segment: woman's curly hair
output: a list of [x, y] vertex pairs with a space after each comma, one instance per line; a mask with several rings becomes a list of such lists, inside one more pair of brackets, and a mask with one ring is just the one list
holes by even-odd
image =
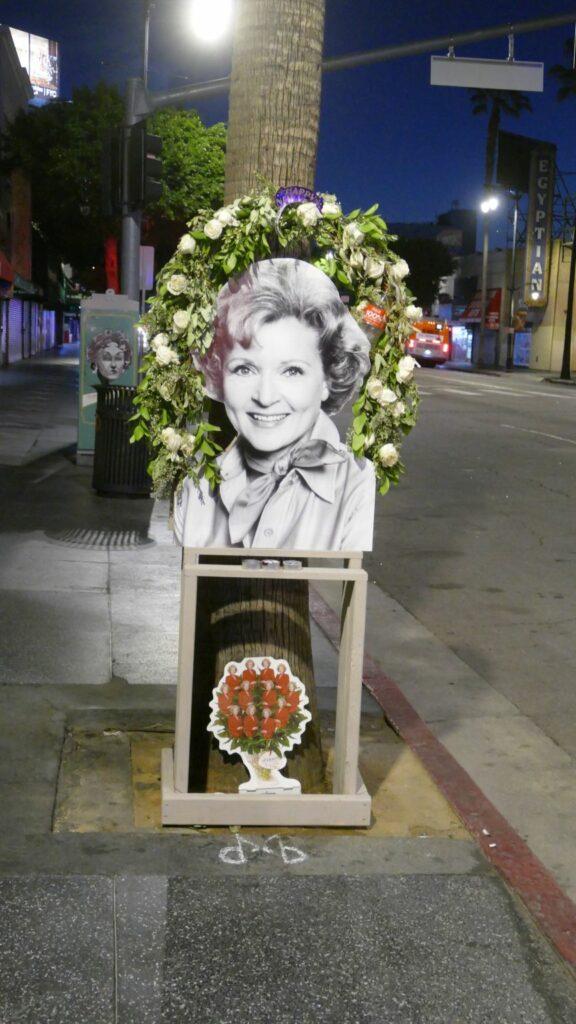
[[224, 358], [236, 343], [248, 349], [255, 333], [262, 325], [293, 317], [317, 331], [319, 350], [330, 396], [321, 405], [325, 413], [334, 414], [358, 391], [370, 367], [370, 346], [367, 338], [342, 301], [335, 285], [319, 268], [303, 261], [291, 258], [276, 258], [255, 263], [240, 275], [229, 280], [218, 294], [212, 344], [198, 364], [205, 376], [207, 391], [210, 396], [222, 402], [222, 385]]

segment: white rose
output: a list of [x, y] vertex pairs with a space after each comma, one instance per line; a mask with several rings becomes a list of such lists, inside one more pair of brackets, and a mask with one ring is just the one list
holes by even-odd
[[167, 284], [168, 291], [173, 295], [180, 295], [187, 289], [187, 279], [185, 275], [181, 274], [173, 274], [170, 278]]
[[184, 331], [188, 326], [190, 320], [191, 312], [188, 308], [188, 310], [179, 310], [174, 313], [173, 318], [173, 324], [175, 329], [179, 332]]
[[420, 365], [416, 361], [411, 355], [404, 355], [399, 361], [396, 376], [397, 381], [401, 383], [408, 383], [412, 378], [414, 373], [414, 369]]
[[384, 391], [384, 386], [381, 381], [377, 378], [372, 377], [368, 381], [366, 385], [366, 391], [369, 396], [374, 399], [378, 400], [380, 396]]
[[366, 258], [365, 265], [365, 271], [367, 276], [372, 279], [377, 279], [383, 276], [385, 269], [385, 262], [369, 256]]
[[180, 239], [178, 246], [178, 250], [182, 253], [186, 253], [190, 254], [194, 252], [197, 244], [195, 239], [189, 234], [184, 234]]
[[220, 220], [214, 218], [206, 223], [204, 227], [204, 232], [209, 239], [216, 240], [222, 233], [223, 229], [223, 225]]
[[167, 334], [163, 333], [159, 333], [151, 340], [150, 345], [151, 349], [156, 352], [159, 347], [166, 346], [169, 342], [169, 338]]
[[160, 345], [156, 350], [156, 361], [162, 366], [167, 366], [173, 363], [179, 363], [179, 358], [177, 353], [167, 345]]
[[302, 222], [307, 227], [314, 227], [322, 215], [317, 206], [311, 202], [307, 202], [299, 205], [297, 209], [297, 215]]
[[397, 463], [399, 458], [399, 454], [393, 443], [387, 443], [382, 445], [378, 451], [378, 459], [384, 466], [391, 467]]
[[384, 387], [381, 394], [377, 398], [378, 403], [382, 406], [391, 405], [397, 401], [398, 397], [390, 388]]
[[160, 395], [165, 401], [170, 402], [172, 398], [171, 390], [166, 383], [160, 385], [159, 390]]
[[232, 207], [222, 207], [215, 215], [215, 219], [225, 226], [233, 225], [237, 225], [238, 222], [234, 214], [234, 211]]
[[193, 454], [195, 439], [195, 434], [187, 433], [182, 436], [182, 442], [181, 447], [182, 453], [189, 456]]
[[404, 415], [406, 411], [406, 405], [402, 400], [398, 400], [394, 405], [391, 411], [394, 418], [398, 420]]
[[411, 304], [406, 307], [405, 312], [407, 317], [412, 320], [417, 320], [421, 318], [423, 314], [422, 308], [413, 304]]
[[350, 254], [349, 261], [350, 265], [355, 269], [362, 269], [364, 266], [364, 257], [362, 253], [358, 250], [353, 250]]
[[354, 245], [361, 245], [364, 240], [364, 234], [358, 226], [357, 222], [353, 221], [344, 228], [344, 244], [350, 247]]
[[170, 452], [176, 453], [181, 448], [183, 439], [179, 433], [172, 427], [165, 427], [161, 433], [161, 439]]
[[401, 259], [391, 265], [389, 271], [389, 276], [395, 280], [399, 281], [406, 277], [411, 272], [408, 263], [403, 259]]
[[323, 202], [322, 213], [325, 216], [334, 217], [342, 215], [342, 210], [340, 205], [338, 202], [331, 200], [326, 200]]

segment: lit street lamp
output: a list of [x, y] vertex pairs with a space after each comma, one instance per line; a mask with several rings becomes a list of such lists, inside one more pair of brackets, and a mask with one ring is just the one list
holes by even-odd
[[[138, 299], [140, 291], [140, 248], [142, 209], [132, 207], [129, 184], [130, 135], [133, 129], [158, 105], [178, 104], [202, 93], [209, 95], [211, 91], [210, 84], [198, 87], [193, 86], [154, 95], [147, 92], [149, 49], [149, 35], [151, 12], [156, 5], [155, 0], [142, 0], [144, 16], [142, 44], [142, 77], [128, 79], [126, 87], [124, 125], [123, 162], [123, 187], [121, 261], [122, 292], [131, 298]], [[234, 0], [190, 0], [190, 25], [193, 33], [203, 43], [212, 44], [222, 39], [230, 30], [234, 9]]]
[[480, 205], [480, 210], [483, 216], [483, 250], [481, 284], [480, 321], [480, 329], [475, 361], [477, 366], [484, 366], [483, 359], [487, 297], [487, 276], [489, 241], [489, 214], [495, 211], [499, 206], [499, 199], [496, 195], [486, 193]]

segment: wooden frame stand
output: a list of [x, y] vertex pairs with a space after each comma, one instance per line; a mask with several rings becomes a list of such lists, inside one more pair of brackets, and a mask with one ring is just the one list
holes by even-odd
[[[360, 554], [343, 552], [298, 552], [269, 549], [210, 548], [206, 549], [183, 548], [178, 674], [174, 754], [169, 748], [162, 751], [162, 823], [168, 825], [350, 826], [368, 827], [371, 816], [371, 800], [358, 771], [358, 764], [367, 581]], [[342, 618], [337, 697], [333, 782], [332, 794], [265, 794], [188, 792], [196, 612], [198, 580], [202, 578], [290, 579], [342, 582]], [[250, 568], [240, 564], [206, 564], [201, 562], [201, 555], [212, 557], [254, 559], [273, 558], [281, 561], [280, 567]], [[311, 559], [325, 563], [343, 562], [345, 564], [302, 567], [283, 567], [282, 560]]]

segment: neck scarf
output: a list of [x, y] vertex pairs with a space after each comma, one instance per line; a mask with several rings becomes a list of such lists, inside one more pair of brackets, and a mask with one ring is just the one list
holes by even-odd
[[293, 469], [321, 471], [326, 466], [345, 461], [346, 455], [338, 450], [329, 442], [318, 439], [312, 439], [294, 446], [292, 450], [282, 454], [273, 465], [271, 469], [263, 469], [257, 457], [244, 451], [244, 459], [249, 468], [260, 474], [246, 486], [237, 497], [230, 511], [229, 518], [229, 531], [232, 545], [239, 544], [257, 523], [265, 507], [283, 479]]

